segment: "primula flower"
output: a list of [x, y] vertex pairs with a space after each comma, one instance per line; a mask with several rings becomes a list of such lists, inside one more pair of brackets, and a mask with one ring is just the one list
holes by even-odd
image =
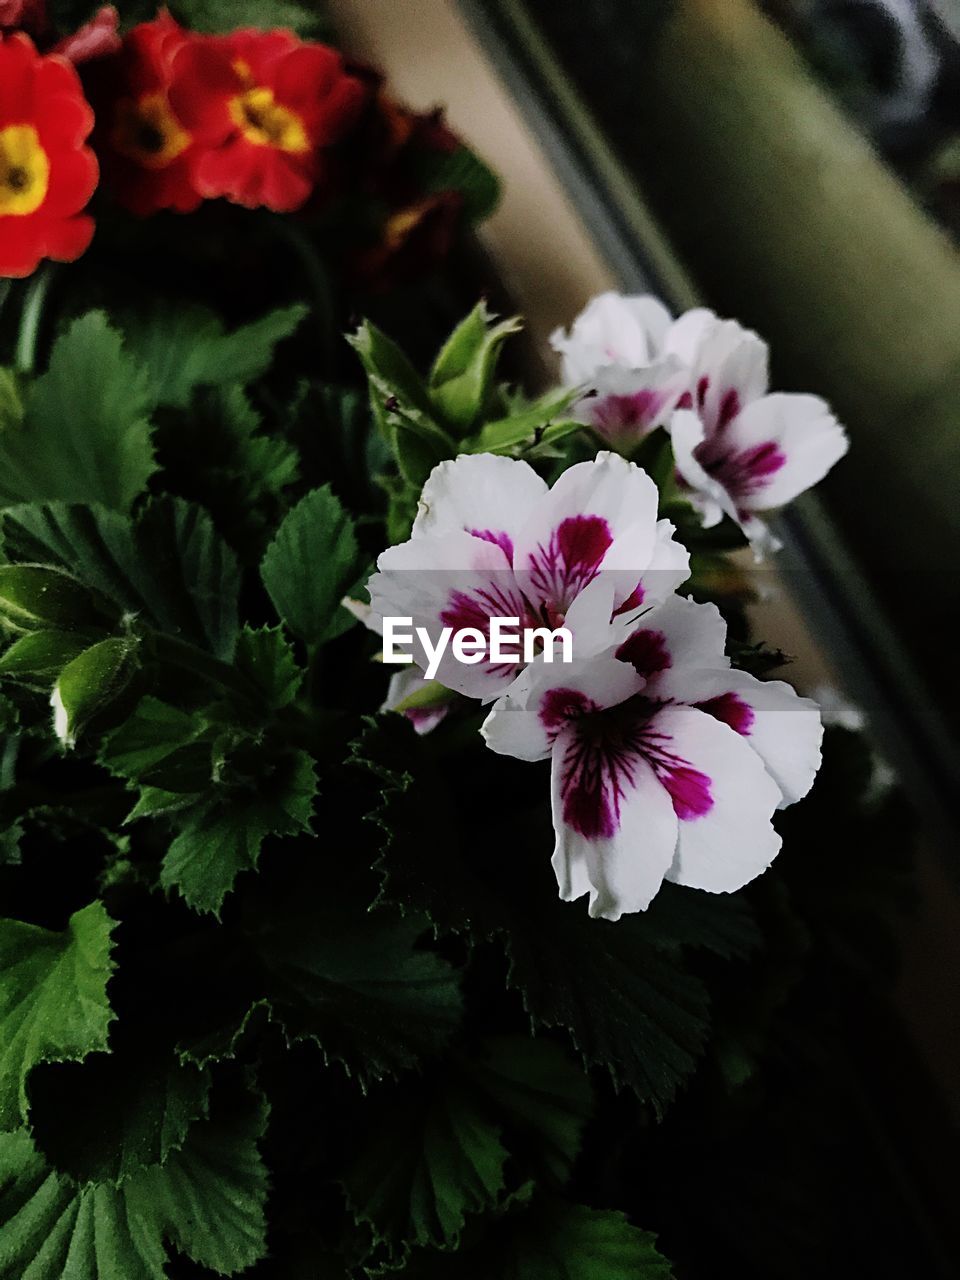
[[593, 427], [611, 445], [625, 453], [659, 426], [664, 426], [689, 386], [689, 372], [677, 355], [669, 350], [667, 341], [672, 322], [669, 311], [655, 298], [648, 296], [626, 297], [610, 292], [595, 297], [575, 320], [569, 333], [559, 328], [551, 336], [551, 345], [562, 357], [562, 376], [566, 386], [584, 386], [585, 394], [572, 409], [572, 417]]
[[822, 731], [817, 705], [780, 682], [763, 682], [730, 667], [724, 653], [725, 625], [718, 609], [674, 596], [645, 613], [626, 638], [604, 654], [565, 668], [535, 662], [495, 705], [482, 730], [492, 750], [525, 760], [552, 759], [552, 803], [556, 842], [552, 861], [563, 900], [589, 895], [590, 916], [616, 920], [624, 913], [646, 909], [664, 879], [712, 892], [734, 892], [767, 868], [781, 847], [770, 821], [774, 812], [807, 793], [819, 766]]
[[[574, 654], [585, 655], [609, 644], [611, 616], [623, 619], [644, 604], [667, 597], [688, 575], [689, 555], [673, 538], [673, 525], [657, 518], [658, 492], [647, 473], [613, 453], [601, 453], [596, 460], [571, 466], [550, 489], [527, 463], [495, 455], [464, 455], [436, 466], [424, 486], [410, 541], [381, 553], [377, 574], [368, 582], [373, 625], [379, 630], [383, 617], [409, 617], [436, 642], [443, 628], [474, 628], [489, 638], [491, 618], [519, 618], [519, 628], [566, 627], [574, 637]], [[489, 653], [476, 665], [463, 665], [448, 649], [435, 673], [438, 683], [469, 696], [491, 701], [517, 678], [521, 664], [490, 661]]]
[[359, 80], [346, 72], [340, 53], [324, 45], [303, 43], [289, 32], [243, 30], [228, 36], [192, 38], [175, 55], [169, 98], [177, 117], [199, 145], [191, 162], [194, 183], [204, 197], [224, 197], [248, 207], [265, 206], [280, 213], [300, 209], [323, 174], [323, 150], [340, 140], [356, 116], [367, 92]]
[[19, 34], [0, 39], [0, 276], [26, 276], [33, 272], [43, 257], [72, 262], [87, 249], [93, 234], [94, 220], [82, 212], [96, 188], [98, 168], [94, 153], [84, 144], [93, 126], [93, 116], [73, 67], [59, 57], [39, 55], [29, 37]]
[[175, 114], [168, 98], [173, 57], [191, 38], [168, 13], [162, 12], [154, 21], [137, 25], [125, 36], [120, 56], [110, 68], [110, 83], [104, 86], [103, 131], [110, 167], [110, 173], [119, 201], [133, 213], [144, 217], [164, 208], [187, 213], [197, 208], [202, 198], [193, 185], [191, 164], [196, 150], [194, 140]]

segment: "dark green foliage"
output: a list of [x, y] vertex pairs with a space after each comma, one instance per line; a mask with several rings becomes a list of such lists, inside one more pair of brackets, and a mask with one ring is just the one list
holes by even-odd
[[[816, 1035], [795, 1046], [785, 1011], [801, 1005], [808, 1032], [822, 987], [866, 1001], [904, 882], [892, 851], [905, 829], [894, 798], [879, 792], [862, 742], [833, 734], [815, 798], [781, 817], [787, 848], [774, 869], [747, 892], [728, 897], [665, 886], [647, 912], [609, 925], [556, 898], [545, 775], [481, 749], [478, 715], [460, 700], [434, 734], [419, 738], [401, 715], [375, 714], [387, 687], [372, 638], [340, 601], [358, 596], [377, 552], [409, 531], [422, 478], [437, 459], [484, 449], [560, 464], [582, 450], [565, 391], [530, 401], [496, 380], [496, 359], [515, 322], [495, 322], [482, 305], [467, 315], [425, 376], [372, 324], [353, 337], [369, 378], [335, 386], [285, 362], [303, 312], [289, 307], [233, 327], [202, 307], [79, 317], [52, 344], [45, 374], [16, 380], [0, 492], [2, 649], [0, 667], [0, 1280], [173, 1280], [245, 1273], [255, 1280], [636, 1280], [684, 1278], [727, 1274], [726, 1260], [752, 1256], [745, 1280], [795, 1277], [775, 1243], [752, 1252], [737, 1240], [737, 1195], [750, 1170], [728, 1152], [745, 1133], [762, 1160], [766, 1073], [817, 1071]], [[72, 378], [90, 394], [88, 452], [71, 426], [60, 440], [49, 426]], [[738, 666], [765, 670], [776, 656], [744, 641], [732, 654]], [[794, 1095], [784, 1088], [772, 1112], [781, 1127]]]

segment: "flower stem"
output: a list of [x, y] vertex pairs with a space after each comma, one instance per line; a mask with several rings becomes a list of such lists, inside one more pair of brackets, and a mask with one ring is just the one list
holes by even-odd
[[335, 335], [335, 310], [330, 275], [310, 237], [298, 223], [288, 215], [272, 215], [270, 219], [272, 228], [296, 255], [299, 259], [309, 286], [321, 340], [321, 355], [324, 369], [329, 370], [333, 361], [333, 347]]
[[47, 264], [37, 272], [28, 286], [21, 314], [20, 326], [15, 355], [15, 366], [18, 372], [30, 375], [34, 369], [39, 329], [47, 294], [53, 277], [53, 269]]

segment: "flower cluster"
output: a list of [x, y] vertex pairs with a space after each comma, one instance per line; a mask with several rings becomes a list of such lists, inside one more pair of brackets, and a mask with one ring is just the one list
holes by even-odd
[[645, 296], [627, 298], [609, 292], [594, 299], [567, 332], [554, 333], [553, 346], [562, 356], [564, 382], [585, 391], [574, 412], [611, 446], [626, 454], [659, 427], [665, 427], [671, 437], [678, 481], [708, 528], [727, 516], [737, 523], [759, 551], [773, 543], [759, 513], [779, 508], [822, 479], [847, 450], [846, 435], [823, 400], [813, 395], [769, 393], [768, 346], [754, 333], [703, 308], [692, 310], [675, 320], [657, 299]]
[[363, 228], [360, 243], [347, 254], [356, 276], [369, 283], [393, 279], [406, 263], [429, 266], [446, 252], [464, 211], [461, 195], [425, 178], [423, 156], [448, 155], [461, 145], [436, 116], [418, 116], [391, 102], [373, 71], [349, 67], [339, 51], [282, 30], [239, 30], [223, 35], [201, 35], [183, 28], [167, 11], [119, 36], [116, 11], [109, 5], [70, 37], [52, 43], [44, 5], [9, 2], [0, 9], [0, 276], [28, 276], [45, 257], [70, 262], [85, 251], [94, 226], [86, 208], [96, 187], [99, 163], [109, 195], [141, 218], [165, 210], [190, 214], [204, 201], [222, 199], [241, 206], [291, 213], [356, 195], [373, 211], [352, 221]]
[[[647, 907], [665, 879], [715, 892], [733, 892], [767, 868], [781, 843], [771, 824], [773, 812], [805, 795], [819, 766], [821, 727], [817, 706], [780, 682], [763, 682], [732, 668], [725, 652], [726, 625], [714, 605], [693, 603], [675, 593], [688, 574], [689, 558], [668, 521], [658, 519], [658, 491], [646, 472], [613, 452], [568, 468], [550, 489], [527, 462], [485, 454], [464, 456], [436, 467], [424, 489], [410, 541], [385, 551], [368, 586], [374, 620], [403, 615], [434, 636], [445, 626], [472, 627], [488, 635], [492, 617], [518, 617], [525, 623], [565, 624], [575, 638], [575, 662], [566, 666], [538, 659], [524, 668], [487, 661], [465, 667], [446, 655], [436, 676], [442, 686], [494, 704], [482, 730], [489, 748], [525, 760], [552, 759], [552, 801], [557, 840], [553, 860], [562, 898], [574, 899], [588, 893], [590, 914], [612, 920]], [[422, 729], [437, 723], [437, 705], [414, 707]], [[404, 675], [404, 695], [422, 689], [417, 675]]]
[[[568, 391], [543, 397], [545, 424], [524, 447], [531, 455], [585, 426], [615, 448], [562, 469], [551, 488], [527, 460], [483, 448], [515, 445], [529, 429], [529, 408], [464, 440], [462, 454], [437, 464], [423, 486], [409, 539], [382, 552], [368, 587], [367, 624], [393, 637], [395, 618], [414, 636], [412, 655], [383, 655], [414, 662], [392, 679], [385, 708], [406, 714], [420, 734], [437, 727], [460, 696], [492, 705], [482, 730], [488, 748], [526, 761], [551, 759], [555, 871], [563, 899], [589, 895], [589, 914], [612, 920], [647, 907], [665, 879], [717, 893], [734, 891], [766, 869], [780, 848], [773, 813], [807, 794], [819, 766], [822, 729], [818, 706], [781, 682], [760, 680], [730, 664], [725, 621], [717, 607], [677, 594], [690, 576], [691, 553], [663, 512], [657, 483], [628, 454], [662, 427], [669, 506], [692, 547], [700, 537], [691, 509], [709, 526], [728, 515], [756, 546], [774, 542], [757, 514], [781, 505], [821, 478], [846, 449], [846, 436], [823, 402], [813, 396], [769, 394], [766, 345], [750, 331], [700, 308], [675, 320], [657, 299], [606, 294], [593, 300], [567, 333], [554, 334]], [[479, 312], [461, 324], [445, 350], [457, 350], [456, 369], [491, 364], [487, 347], [505, 328]], [[537, 640], [515, 658], [495, 643], [505, 622]], [[561, 627], [574, 657], [558, 662], [550, 650]], [[454, 633], [476, 647], [468, 660], [463, 646], [443, 647]], [[553, 422], [557, 404], [572, 420]]]

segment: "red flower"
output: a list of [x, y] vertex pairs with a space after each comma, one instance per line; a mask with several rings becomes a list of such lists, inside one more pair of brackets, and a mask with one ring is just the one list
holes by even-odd
[[264, 33], [247, 30], [228, 36], [195, 38], [179, 50], [174, 59], [170, 99], [176, 114], [199, 144], [191, 165], [196, 186], [205, 197], [224, 197], [248, 207], [264, 206], [284, 213], [302, 207], [325, 172], [323, 150], [340, 140], [357, 115], [366, 93], [361, 82], [346, 72], [340, 53], [324, 45], [303, 43], [290, 33], [279, 31]]
[[44, 257], [73, 262], [90, 244], [94, 228], [93, 218], [82, 214], [97, 184], [98, 168], [94, 153], [84, 145], [93, 125], [93, 116], [73, 67], [58, 57], [39, 55], [29, 37], [19, 34], [0, 39], [0, 276], [27, 276]]
[[461, 196], [455, 192], [449, 191], [423, 197], [409, 205], [391, 212], [382, 226], [379, 242], [355, 255], [353, 266], [356, 278], [374, 293], [388, 291], [425, 274], [444, 260], [449, 253], [457, 231], [463, 221]]
[[138, 25], [126, 35], [119, 58], [110, 66], [108, 82], [103, 85], [102, 134], [110, 176], [120, 203], [139, 216], [147, 216], [164, 208], [188, 213], [198, 207], [202, 198], [192, 182], [192, 163], [195, 153], [194, 139], [174, 113], [168, 97], [173, 57], [191, 38], [168, 13], [162, 12], [154, 21]]

